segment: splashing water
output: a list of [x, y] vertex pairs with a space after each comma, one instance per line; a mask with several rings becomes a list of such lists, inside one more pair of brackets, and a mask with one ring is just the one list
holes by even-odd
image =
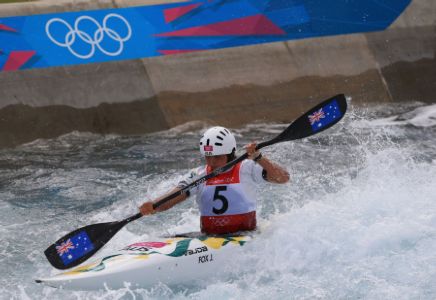
[[[189, 169], [203, 163], [197, 152], [197, 140], [205, 125], [187, 126], [145, 136], [102, 136], [80, 133], [74, 133], [52, 140], [40, 140], [16, 148], [0, 150], [0, 241], [0, 299], [238, 299], [258, 299], [264, 297], [272, 299], [436, 299], [436, 156], [436, 129], [434, 122], [434, 107], [412, 103], [387, 107], [377, 106], [365, 110], [352, 108], [344, 121], [325, 132], [303, 140], [275, 145], [264, 149], [264, 154], [285, 166], [291, 172], [292, 182], [285, 185], [264, 185], [260, 187], [258, 207], [260, 234], [232, 257], [217, 276], [188, 286], [168, 286], [160, 284], [149, 289], [131, 289], [127, 284], [125, 289], [88, 292], [59, 290], [35, 284], [34, 278], [56, 273], [45, 260], [43, 250], [60, 236], [83, 225], [120, 219], [137, 212], [137, 207], [145, 200], [161, 195], [176, 184]], [[198, 211], [193, 200], [188, 200], [167, 212], [138, 220], [119, 232], [102, 251], [103, 256], [139, 240], [150, 240], [166, 234], [194, 231], [199, 229]], [[239, 146], [253, 140], [269, 139], [283, 130], [287, 125], [267, 124], [252, 124], [236, 131]]]

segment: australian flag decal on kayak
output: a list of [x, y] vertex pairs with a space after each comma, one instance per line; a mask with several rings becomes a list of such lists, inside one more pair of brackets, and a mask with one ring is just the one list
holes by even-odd
[[340, 112], [339, 105], [335, 99], [328, 104], [317, 110], [308, 116], [309, 121], [312, 128], [313, 132], [317, 132], [341, 117], [342, 115], [341, 110]]
[[59, 256], [63, 262], [65, 266], [82, 257], [86, 254], [94, 249], [94, 247], [86, 231], [82, 231], [77, 234], [66, 241], [56, 245], [56, 250]]

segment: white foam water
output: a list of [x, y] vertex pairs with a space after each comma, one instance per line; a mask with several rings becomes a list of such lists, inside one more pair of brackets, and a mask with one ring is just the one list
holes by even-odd
[[[43, 250], [60, 236], [82, 225], [120, 219], [135, 213], [140, 202], [160, 195], [176, 184], [183, 174], [201, 162], [195, 147], [200, 130], [169, 132], [137, 137], [106, 137], [76, 133], [53, 140], [35, 142], [18, 148], [0, 151], [0, 163], [3, 171], [0, 177], [0, 270], [0, 299], [9, 299], [305, 299], [436, 299], [436, 293], [436, 174], [436, 130], [431, 116], [434, 107], [414, 104], [400, 107], [386, 115], [386, 108], [381, 106], [365, 109], [351, 108], [344, 121], [325, 132], [303, 140], [275, 145], [264, 150], [265, 155], [284, 165], [291, 172], [292, 182], [281, 186], [266, 184], [259, 188], [259, 235], [235, 254], [216, 276], [184, 286], [168, 286], [163, 283], [147, 289], [131, 289], [127, 283], [124, 289], [89, 292], [60, 290], [35, 284], [34, 279], [56, 273], [45, 260]], [[191, 199], [167, 212], [138, 220], [119, 232], [98, 255], [106, 255], [130, 243], [153, 239], [163, 235], [199, 230], [198, 210]], [[240, 145], [261, 137], [268, 139], [280, 132], [287, 125], [269, 124], [253, 124], [236, 131]]]
[[375, 125], [382, 125], [380, 126], [392, 125], [396, 126], [401, 125], [405, 125], [409, 124], [418, 127], [430, 127], [436, 125], [436, 104], [433, 105], [423, 106], [399, 115], [380, 119], [372, 123]]

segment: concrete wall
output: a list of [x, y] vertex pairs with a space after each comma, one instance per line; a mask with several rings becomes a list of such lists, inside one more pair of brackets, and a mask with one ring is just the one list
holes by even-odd
[[[0, 147], [13, 146], [40, 138], [55, 137], [75, 130], [102, 133], [138, 134], [166, 129], [192, 120], [203, 120], [228, 126], [238, 126], [255, 120], [288, 122], [317, 102], [338, 93], [344, 93], [352, 98], [355, 104], [377, 102], [410, 101], [436, 102], [433, 91], [436, 87], [436, 2], [429, 0], [414, 0], [404, 14], [386, 31], [366, 34], [346, 35], [267, 44], [138, 60], [60, 68], [53, 68], [0, 73]], [[0, 16], [23, 15], [29, 14], [160, 3], [159, 1], [121, 0], [115, 1], [54, 0], [19, 4], [0, 4]]]

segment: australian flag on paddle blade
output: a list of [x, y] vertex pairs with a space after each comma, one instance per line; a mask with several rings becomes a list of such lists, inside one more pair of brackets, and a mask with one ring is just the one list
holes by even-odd
[[63, 262], [65, 266], [82, 257], [87, 253], [93, 250], [94, 247], [86, 231], [82, 231], [65, 241], [57, 245], [56, 246], [56, 250], [58, 254]]
[[317, 132], [341, 117], [342, 113], [340, 109], [336, 100], [333, 100], [328, 104], [317, 110], [308, 116], [309, 121], [312, 128], [313, 132]]

